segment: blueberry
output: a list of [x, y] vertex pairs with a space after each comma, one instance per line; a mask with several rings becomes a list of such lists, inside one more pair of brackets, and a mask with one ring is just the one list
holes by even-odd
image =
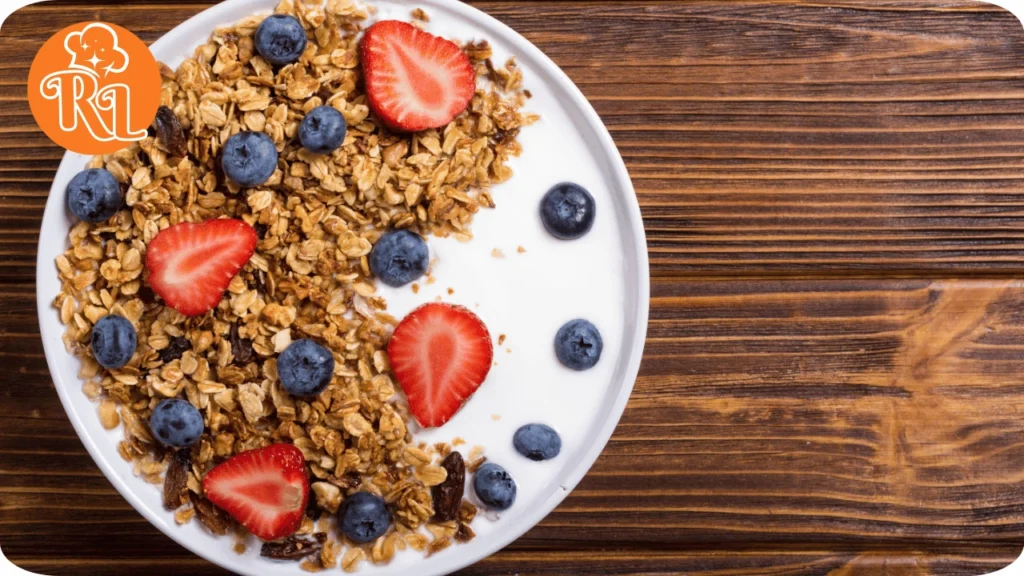
[[391, 517], [383, 498], [367, 492], [357, 492], [345, 498], [338, 511], [338, 515], [342, 532], [353, 541], [359, 543], [367, 543], [375, 540], [386, 532], [391, 522]]
[[330, 106], [319, 106], [308, 113], [299, 127], [299, 137], [303, 147], [312, 152], [320, 154], [327, 154], [340, 147], [346, 135], [347, 127], [344, 117], [339, 111]]
[[419, 235], [407, 230], [398, 230], [383, 234], [371, 250], [370, 257], [370, 268], [377, 277], [386, 284], [393, 287], [403, 286], [419, 278], [425, 274], [429, 261], [429, 251], [425, 242]]
[[577, 371], [589, 369], [599, 361], [603, 347], [603, 341], [597, 328], [590, 322], [581, 319], [577, 319], [566, 323], [559, 330], [556, 335], [554, 344], [556, 354], [560, 362], [567, 367]]
[[535, 461], [549, 460], [557, 456], [561, 448], [561, 440], [559, 434], [550, 426], [535, 423], [525, 425], [519, 428], [514, 435], [513, 442], [515, 449], [524, 456]]
[[275, 14], [266, 18], [257, 29], [254, 40], [255, 47], [261, 56], [273, 65], [280, 66], [296, 62], [305, 50], [307, 42], [307, 34], [301, 23], [293, 16], [281, 14]]
[[541, 201], [541, 219], [548, 232], [557, 238], [567, 240], [579, 238], [589, 232], [593, 225], [596, 211], [595, 201], [589, 192], [580, 186], [572, 183], [563, 183], [557, 185], [547, 192]]
[[122, 316], [114, 315], [108, 315], [99, 319], [93, 327], [91, 337], [91, 344], [93, 355], [99, 364], [109, 369], [121, 368], [130, 361], [136, 349], [137, 341], [136, 331], [131, 322]]
[[231, 136], [225, 144], [222, 153], [222, 168], [229, 179], [244, 187], [252, 187], [262, 185], [271, 177], [277, 167], [278, 153], [273, 141], [270, 137], [261, 132], [254, 132], [244, 131]]
[[192, 446], [198, 441], [204, 430], [204, 420], [198, 409], [186, 400], [178, 399], [165, 399], [157, 405], [150, 418], [150, 428], [154, 437], [164, 445], [175, 448], [186, 448]]
[[517, 490], [515, 482], [505, 469], [495, 463], [485, 463], [476, 470], [473, 484], [476, 495], [487, 507], [498, 510], [507, 510], [514, 502]]
[[335, 364], [334, 357], [330, 351], [310, 339], [301, 339], [291, 343], [279, 356], [277, 362], [277, 371], [283, 387], [291, 394], [300, 397], [314, 397], [320, 394], [332, 380]]
[[67, 186], [67, 200], [69, 208], [73, 214], [82, 220], [91, 223], [101, 223], [106, 221], [114, 215], [121, 207], [123, 200], [120, 185], [111, 173], [104, 169], [97, 168], [84, 170], [75, 175]]

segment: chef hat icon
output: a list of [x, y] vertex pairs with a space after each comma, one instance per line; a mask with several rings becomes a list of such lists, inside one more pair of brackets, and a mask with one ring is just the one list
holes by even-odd
[[65, 39], [64, 47], [71, 57], [69, 67], [83, 70], [97, 75], [101, 73], [105, 76], [111, 73], [120, 73], [126, 71], [129, 61], [129, 57], [127, 52], [119, 46], [118, 37], [115, 31], [107, 25], [102, 23], [91, 23], [80, 31], [69, 33]]

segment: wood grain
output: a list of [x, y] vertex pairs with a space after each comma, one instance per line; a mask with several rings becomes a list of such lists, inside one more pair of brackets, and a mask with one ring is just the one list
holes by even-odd
[[[973, 575], [997, 569], [1018, 557], [1024, 538], [1024, 423], [1020, 416], [1024, 359], [1024, 29], [1011, 15], [989, 5], [957, 2], [539, 1], [472, 3], [518, 30], [552, 57], [582, 89], [609, 127], [634, 179], [648, 234], [653, 280], [650, 327], [641, 374], [623, 420], [599, 461], [566, 502], [511, 547], [463, 572], [468, 575], [499, 574]], [[48, 2], [16, 13], [0, 31], [0, 359], [6, 362], [0, 405], [0, 543], [6, 555], [28, 569], [50, 574], [224, 574], [162, 536], [116, 493], [88, 457], [59, 405], [43, 357], [34, 310], [35, 248], [42, 211], [61, 152], [36, 129], [25, 101], [27, 67], [41, 42], [61, 26], [88, 19], [109, 19], [151, 41], [209, 4], [205, 2]]]

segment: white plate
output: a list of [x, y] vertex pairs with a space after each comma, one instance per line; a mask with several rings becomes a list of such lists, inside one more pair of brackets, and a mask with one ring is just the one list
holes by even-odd
[[[438, 298], [472, 307], [495, 334], [507, 334], [507, 341], [495, 351], [497, 364], [485, 383], [456, 417], [442, 428], [420, 433], [424, 441], [465, 439], [464, 451], [477, 444], [484, 446], [489, 459], [504, 465], [518, 482], [519, 492], [515, 505], [503, 514], [480, 514], [472, 525], [478, 537], [465, 545], [455, 545], [427, 559], [412, 550], [399, 553], [389, 566], [362, 565], [361, 573], [437, 575], [451, 572], [495, 553], [542, 520], [582, 478], [602, 450], [620, 418], [638, 372], [647, 323], [649, 286], [646, 246], [639, 208], [626, 169], [607, 130], [581, 93], [555, 64], [519, 34], [482, 12], [454, 0], [372, 1], [380, 10], [375, 18], [409, 19], [409, 10], [420, 5], [431, 15], [428, 31], [451, 38], [489, 40], [499, 64], [514, 54], [533, 97], [525, 108], [542, 116], [541, 122], [522, 130], [519, 138], [525, 152], [511, 164], [516, 176], [493, 192], [498, 208], [479, 212], [473, 223], [474, 241], [467, 243], [429, 238], [437, 281], [414, 294], [408, 289], [383, 291], [392, 314], [400, 317], [420, 303]], [[232, 552], [230, 539], [211, 536], [195, 522], [179, 527], [162, 507], [160, 489], [137, 478], [115, 450], [122, 431], [106, 432], [99, 423], [96, 407], [81, 391], [77, 359], [64, 351], [58, 314], [51, 305], [60, 288], [54, 259], [67, 248], [67, 232], [74, 219], [66, 209], [65, 185], [86, 164], [87, 157], [68, 153], [58, 169], [46, 207], [40, 237], [37, 271], [38, 313], [47, 361], [63, 404], [82, 441], [107, 478], [138, 511], [163, 532], [198, 555], [243, 575], [302, 574], [297, 563], [279, 563], [260, 558], [256, 544], [243, 556]], [[539, 198], [553, 185], [565, 181], [577, 182], [590, 190], [598, 204], [594, 229], [582, 239], [565, 243], [545, 234], [538, 215]], [[175, 67], [216, 28], [273, 8], [277, 0], [227, 0], [178, 26], [150, 47], [157, 59]], [[600, 328], [606, 345], [599, 365], [584, 373], [561, 368], [553, 353], [553, 336], [562, 323], [576, 317], [588, 318]], [[519, 426], [535, 420], [554, 426], [563, 436], [563, 452], [553, 460], [537, 464], [514, 453], [510, 437]], [[495, 247], [504, 252], [504, 259], [491, 256]]]

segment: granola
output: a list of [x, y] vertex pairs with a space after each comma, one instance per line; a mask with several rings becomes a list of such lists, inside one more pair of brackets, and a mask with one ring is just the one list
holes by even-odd
[[[125, 189], [125, 207], [105, 224], [77, 223], [69, 232], [69, 249], [56, 260], [63, 288], [54, 303], [65, 326], [64, 347], [80, 358], [84, 393], [98, 401], [102, 426], [125, 431], [117, 450], [147, 482], [164, 485], [165, 502], [179, 524], [195, 518], [216, 535], [240, 530], [233, 520], [204, 498], [201, 479], [214, 465], [238, 453], [282, 441], [296, 445], [307, 462], [312, 491], [306, 520], [294, 538], [262, 548], [266, 556], [304, 559], [302, 568], [355, 570], [363, 560], [384, 564], [406, 547], [432, 553], [472, 537], [473, 504], [446, 502], [444, 513], [436, 517], [432, 487], [445, 487], [452, 466], [439, 464], [452, 447], [414, 445], [408, 410], [391, 374], [385, 347], [396, 322], [377, 293], [366, 257], [382, 232], [394, 228], [469, 241], [473, 214], [495, 205], [489, 188], [513, 176], [507, 161], [520, 153], [517, 132], [537, 118], [520, 110], [528, 97], [513, 59], [496, 68], [486, 40], [462, 45], [478, 73], [479, 87], [467, 111], [443, 128], [411, 134], [392, 134], [371, 116], [362, 86], [357, 37], [373, 11], [350, 0], [330, 0], [325, 4], [283, 0], [274, 12], [294, 15], [306, 28], [309, 42], [298, 63], [275, 70], [254, 51], [253, 34], [264, 16], [253, 16], [217, 31], [174, 71], [163, 65], [162, 106], [152, 136], [120, 152], [90, 160], [88, 167], [108, 169]], [[220, 217], [239, 218], [255, 228], [260, 238], [255, 255], [233, 280], [218, 307], [205, 315], [189, 318], [156, 300], [146, 281], [143, 264], [148, 244], [159, 231], [180, 222], [199, 222]], [[276, 355], [298, 338], [314, 338], [333, 352], [336, 363], [334, 382], [314, 400], [296, 399], [285, 392], [277, 378]], [[314, 528], [321, 512], [335, 513], [345, 497], [359, 489], [381, 495], [393, 511], [394, 526], [375, 542], [361, 546]], [[273, 138], [281, 157], [277, 170], [266, 184], [249, 190], [225, 179], [217, 157], [228, 137], [243, 130], [262, 132]], [[192, 449], [178, 453], [155, 443], [146, 423], [160, 399], [182, 397], [202, 412], [207, 426], [201, 438]], [[106, 314], [119, 314], [132, 322], [140, 340], [133, 359], [121, 369], [105, 370], [93, 359], [88, 343], [92, 325]], [[322, 157], [296, 144], [296, 130], [305, 113], [320, 105], [330, 105], [343, 114], [349, 128], [341, 149]], [[473, 471], [484, 459], [475, 449], [466, 468]], [[416, 21], [429, 22], [426, 12], [415, 10]]]

